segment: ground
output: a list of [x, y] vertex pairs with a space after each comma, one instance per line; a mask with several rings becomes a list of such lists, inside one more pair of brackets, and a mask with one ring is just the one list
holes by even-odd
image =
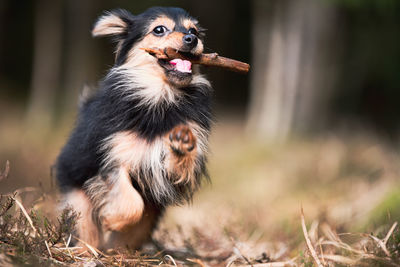
[[[243, 120], [221, 118], [215, 126], [211, 141], [209, 167], [212, 182], [203, 186], [190, 205], [170, 208], [153, 236], [154, 241], [139, 251], [116, 251], [98, 252], [94, 248], [81, 256], [68, 244], [71, 220], [66, 214], [60, 224], [54, 218], [54, 206], [49, 205], [56, 197], [50, 177], [50, 168], [68, 133], [67, 128], [54, 132], [30, 133], [16, 118], [4, 119], [2, 124], [10, 126], [1, 131], [0, 170], [4, 171], [7, 159], [11, 163], [8, 177], [0, 181], [3, 207], [0, 211], [0, 263], [32, 263], [52, 265], [72, 264], [103, 265], [171, 265], [234, 266], [243, 265], [268, 266], [337, 266], [355, 265], [396, 266], [400, 265], [399, 250], [400, 233], [395, 223], [400, 217], [399, 205], [400, 201], [400, 158], [395, 146], [366, 131], [348, 133], [329, 132], [306, 138], [298, 137], [286, 143], [269, 143], [264, 140], [253, 140], [245, 128]], [[302, 228], [301, 207], [303, 211], [306, 230]], [[21, 213], [21, 206], [27, 210], [27, 214]]]

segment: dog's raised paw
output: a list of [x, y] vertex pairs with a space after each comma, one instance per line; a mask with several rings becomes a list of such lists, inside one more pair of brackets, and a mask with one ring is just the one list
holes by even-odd
[[195, 137], [189, 127], [185, 125], [179, 125], [172, 129], [172, 130], [169, 135], [170, 147], [174, 153], [178, 156], [183, 156], [193, 151], [195, 147], [196, 143], [196, 141]]

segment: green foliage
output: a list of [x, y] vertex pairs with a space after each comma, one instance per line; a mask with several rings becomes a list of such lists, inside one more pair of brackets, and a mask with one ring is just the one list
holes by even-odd
[[387, 247], [390, 253], [391, 253], [392, 259], [397, 260], [397, 262], [399, 262], [400, 256], [400, 231], [398, 227], [397, 227], [388, 241]]
[[300, 259], [300, 264], [301, 262], [302, 266], [307, 267], [313, 267], [314, 265], [314, 263], [311, 257], [304, 255], [303, 251], [300, 251], [299, 255]]
[[387, 195], [384, 199], [372, 212], [369, 220], [368, 225], [378, 226], [388, 224], [395, 221], [400, 221], [400, 209], [398, 208], [400, 205], [400, 188], [395, 188], [392, 192]]

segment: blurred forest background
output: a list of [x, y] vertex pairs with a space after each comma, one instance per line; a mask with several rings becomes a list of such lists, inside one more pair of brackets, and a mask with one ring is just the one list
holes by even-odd
[[400, 0], [260, 0], [244, 1], [236, 0], [202, 1], [44, 0], [30, 1], [0, 0], [0, 167], [9, 159], [11, 166], [10, 177], [0, 185], [0, 194], [20, 187], [40, 185], [47, 190], [51, 185], [50, 168], [74, 123], [79, 95], [85, 86], [95, 88], [98, 82], [113, 64], [113, 45], [109, 40], [93, 39], [90, 33], [93, 24], [102, 11], [120, 7], [137, 14], [154, 5], [179, 6], [190, 12], [207, 30], [206, 43], [207, 51], [251, 63], [251, 71], [247, 76], [216, 69], [203, 69], [215, 88], [215, 110], [217, 120], [212, 138], [210, 166], [213, 186], [203, 189], [191, 207], [171, 211], [172, 217], [183, 223], [186, 217], [216, 216], [218, 222], [237, 221], [239, 226], [253, 234], [258, 231], [269, 238], [287, 236], [298, 228], [290, 218], [297, 218], [301, 201], [311, 217], [335, 221], [335, 225], [342, 229], [375, 229], [379, 225], [400, 219], [400, 163], [398, 151], [400, 143]]

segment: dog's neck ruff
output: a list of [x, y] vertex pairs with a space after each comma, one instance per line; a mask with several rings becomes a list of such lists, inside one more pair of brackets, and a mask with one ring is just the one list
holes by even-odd
[[179, 89], [172, 86], [165, 82], [162, 78], [151, 71], [150, 72], [145, 68], [137, 68], [133, 70], [122, 67], [112, 68], [107, 78], [115, 76], [119, 76], [120, 80], [115, 83], [112, 87], [112, 89], [123, 95], [128, 100], [137, 100], [136, 103], [137, 107], [143, 107], [153, 109], [160, 105], [172, 105], [176, 104], [182, 94], [182, 93]]

